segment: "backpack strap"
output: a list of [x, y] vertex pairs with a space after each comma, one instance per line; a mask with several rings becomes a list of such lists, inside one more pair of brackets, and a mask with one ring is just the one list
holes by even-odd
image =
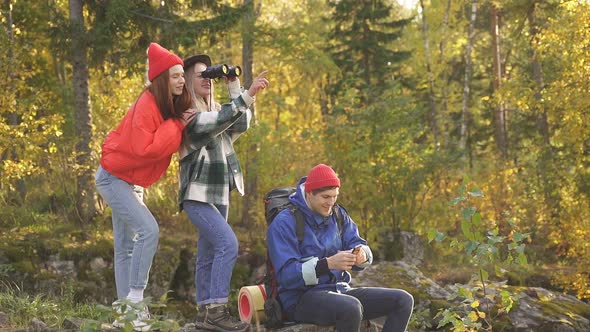
[[341, 212], [340, 209], [341, 207], [337, 204], [335, 204], [333, 208], [334, 213], [336, 218], [338, 230], [341, 237], [343, 236], [343, 232], [342, 229], [344, 221], [344, 217]]
[[[299, 244], [301, 244], [303, 240], [304, 236], [305, 223], [304, 216], [300, 209], [296, 205], [292, 205], [289, 209], [294, 217], [296, 224], [296, 234]], [[341, 207], [339, 205], [335, 204], [333, 208], [334, 213], [336, 218], [338, 230], [340, 236], [342, 239], [343, 233], [342, 229], [344, 221], [344, 217], [340, 210]]]
[[295, 205], [290, 206], [290, 210], [295, 219], [296, 224], [295, 226], [296, 234], [298, 241], [299, 244], [301, 244], [304, 238], [304, 233], [305, 223], [304, 216], [300, 209]]

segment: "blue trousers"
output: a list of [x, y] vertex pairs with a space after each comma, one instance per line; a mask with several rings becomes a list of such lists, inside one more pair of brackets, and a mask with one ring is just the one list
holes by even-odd
[[195, 278], [196, 294], [196, 304], [201, 305], [212, 303], [227, 303], [229, 294], [231, 278], [238, 254], [238, 243], [237, 238], [231, 227], [227, 222], [228, 207], [224, 205], [215, 205], [208, 203], [187, 200], [183, 202], [183, 207], [192, 223], [197, 227], [199, 235], [197, 245]]
[[400, 289], [368, 287], [353, 288], [344, 293], [340, 293], [323, 290], [314, 291], [313, 289], [306, 292], [302, 295], [295, 307], [294, 321], [326, 326], [335, 326], [337, 332], [359, 332], [362, 320], [367, 320], [385, 316], [386, 320], [383, 327], [384, 332], [401, 332], [405, 331], [412, 313], [414, 302], [412, 295], [405, 291]]
[[145, 289], [148, 281], [149, 273], [158, 244], [159, 236], [159, 227], [154, 217], [143, 201], [143, 188], [126, 182], [108, 172], [99, 166], [95, 176], [95, 182], [97, 190], [112, 210], [112, 219], [114, 243], [114, 265], [115, 279], [118, 299], [124, 299], [128, 294], [130, 288]]

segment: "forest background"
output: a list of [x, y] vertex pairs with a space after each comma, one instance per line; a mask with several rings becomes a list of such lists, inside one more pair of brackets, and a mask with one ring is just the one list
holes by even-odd
[[[242, 84], [247, 87], [256, 74], [268, 68], [271, 86], [257, 97], [252, 128], [235, 145], [246, 176], [246, 197], [233, 196], [229, 221], [239, 232], [241, 250], [265, 255], [263, 194], [274, 187], [292, 185], [316, 163], [332, 164], [344, 184], [339, 199], [359, 225], [361, 234], [384, 259], [399, 259], [395, 244], [400, 231], [412, 231], [426, 239], [433, 230], [455, 235], [461, 230], [460, 213], [449, 205], [466, 175], [485, 195], [476, 203], [487, 227], [509, 238], [517, 231], [526, 235], [526, 253], [532, 266], [548, 272], [553, 287], [590, 300], [590, 201], [590, 2], [583, 0], [420, 0], [409, 6], [386, 0], [148, 1], [128, 0], [3, 0], [1, 4], [0, 159], [0, 279], [28, 266], [9, 263], [7, 258], [34, 250], [24, 244], [27, 239], [53, 238], [57, 246], [79, 251], [96, 242], [111, 246], [110, 210], [97, 198], [93, 177], [105, 135], [114, 128], [145, 86], [146, 46], [154, 40], [182, 57], [208, 52], [215, 62], [242, 65]], [[192, 224], [177, 211], [178, 161], [176, 156], [165, 177], [146, 191], [146, 202], [163, 227], [162, 236], [196, 238]], [[452, 250], [438, 246], [425, 262], [449, 271], [466, 262]], [[217, 83], [216, 100], [225, 101], [227, 92]]]

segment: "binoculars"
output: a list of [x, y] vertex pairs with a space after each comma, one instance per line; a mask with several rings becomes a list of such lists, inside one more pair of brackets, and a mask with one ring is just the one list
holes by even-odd
[[229, 78], [234, 77], [239, 77], [241, 74], [241, 66], [229, 66], [225, 64], [218, 64], [207, 67], [201, 74], [201, 77], [204, 78], [215, 79], [220, 78], [225, 76]]

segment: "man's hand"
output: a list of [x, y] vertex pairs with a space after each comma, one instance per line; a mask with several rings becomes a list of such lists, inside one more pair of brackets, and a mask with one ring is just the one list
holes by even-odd
[[347, 271], [352, 269], [355, 264], [357, 255], [351, 253], [351, 249], [346, 251], [340, 251], [334, 255], [327, 258], [328, 266], [329, 269], [343, 270]]
[[258, 91], [265, 89], [269, 84], [269, 83], [268, 79], [264, 76], [269, 72], [266, 70], [261, 73], [255, 78], [254, 78], [252, 83], [249, 89], [248, 90], [248, 94], [252, 97], [254, 97]]
[[366, 253], [362, 248], [362, 246], [358, 246], [353, 249], [352, 252], [355, 253], [355, 265], [359, 265], [367, 261], [367, 258]]

